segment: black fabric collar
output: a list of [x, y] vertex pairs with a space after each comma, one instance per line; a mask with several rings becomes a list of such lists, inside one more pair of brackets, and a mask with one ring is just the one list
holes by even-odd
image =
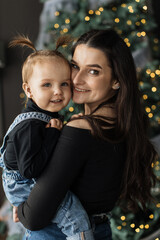
[[57, 113], [59, 112], [54, 112], [46, 111], [38, 107], [32, 100], [33, 99], [28, 98], [28, 100], [26, 106], [23, 110], [22, 112], [41, 112], [46, 114], [52, 117], [53, 118], [58, 118], [61, 116]]

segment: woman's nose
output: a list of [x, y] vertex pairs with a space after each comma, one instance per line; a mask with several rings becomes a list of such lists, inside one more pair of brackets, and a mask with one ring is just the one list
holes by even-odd
[[80, 71], [76, 72], [77, 73], [73, 72], [72, 75], [72, 81], [74, 85], [83, 84], [84, 80], [84, 74]]

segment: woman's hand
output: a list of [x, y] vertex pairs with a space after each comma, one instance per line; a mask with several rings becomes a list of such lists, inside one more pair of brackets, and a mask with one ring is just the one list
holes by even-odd
[[58, 119], [51, 119], [47, 125], [46, 124], [46, 128], [51, 128], [49, 127], [54, 128], [58, 128], [56, 129], [61, 130], [63, 126], [62, 121]]
[[18, 208], [14, 206], [13, 207], [13, 221], [15, 222], [19, 222], [18, 213]]
[[84, 115], [83, 113], [78, 113], [80, 114], [76, 114], [72, 115], [71, 119], [80, 117]]

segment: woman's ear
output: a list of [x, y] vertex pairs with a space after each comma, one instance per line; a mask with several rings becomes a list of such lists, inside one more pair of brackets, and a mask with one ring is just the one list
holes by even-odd
[[117, 90], [120, 88], [120, 83], [116, 80], [114, 80], [112, 85], [112, 89]]
[[22, 87], [25, 93], [28, 98], [32, 98], [32, 95], [30, 87], [28, 84], [29, 83], [24, 83], [23, 82]]

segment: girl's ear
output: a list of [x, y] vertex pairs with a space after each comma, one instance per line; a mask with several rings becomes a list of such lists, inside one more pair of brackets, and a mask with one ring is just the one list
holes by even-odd
[[112, 89], [117, 90], [120, 88], [120, 83], [116, 80], [114, 80], [112, 85]]
[[31, 88], [30, 87], [28, 83], [24, 83], [23, 82], [22, 87], [25, 93], [28, 98], [32, 98]]

